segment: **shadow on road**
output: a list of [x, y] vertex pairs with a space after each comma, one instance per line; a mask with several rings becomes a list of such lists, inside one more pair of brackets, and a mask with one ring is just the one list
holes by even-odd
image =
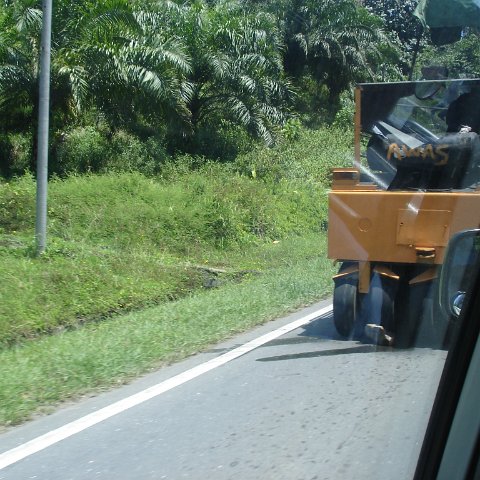
[[359, 346], [327, 350], [323, 350], [308, 352], [267, 357], [257, 359], [257, 361], [265, 362], [276, 361], [300, 359], [322, 357], [350, 354], [367, 353], [373, 353], [379, 351], [390, 351], [392, 347], [381, 347], [374, 345], [359, 345]]
[[[294, 337], [282, 337], [268, 343], [263, 347], [269, 347], [286, 345], [321, 343], [326, 346], [330, 346], [337, 345], [339, 348], [312, 351], [258, 358], [257, 361], [264, 362], [288, 360], [322, 357], [341, 355], [381, 352], [386, 352], [396, 350], [402, 350], [405, 348], [385, 347], [369, 343], [365, 338], [359, 339], [345, 339], [338, 334], [333, 323], [333, 313], [330, 312], [309, 323], [303, 327], [303, 331]], [[439, 349], [438, 336], [426, 322], [421, 322], [417, 334], [415, 344], [407, 348], [428, 348]], [[335, 340], [335, 343], [328, 343]]]
[[[295, 337], [289, 337], [279, 338], [268, 343], [264, 346], [275, 346], [314, 343], [316, 342], [326, 344], [330, 341], [343, 341], [344, 345], [351, 345], [352, 340], [346, 340], [339, 336], [334, 326], [332, 313], [330, 312], [309, 323], [303, 327], [303, 332]], [[388, 347], [380, 347], [376, 345], [360, 343], [359, 341], [358, 345], [326, 350], [320, 350], [258, 358], [257, 361], [266, 362], [298, 359], [322, 357], [360, 353], [371, 353], [379, 351], [388, 351], [392, 349]]]
[[342, 340], [342, 337], [340, 337], [335, 328], [333, 321], [333, 314], [334, 313], [330, 312], [324, 315], [313, 321], [309, 323], [303, 327], [304, 331], [299, 336], [306, 337], [313, 337], [321, 339], [336, 340]]

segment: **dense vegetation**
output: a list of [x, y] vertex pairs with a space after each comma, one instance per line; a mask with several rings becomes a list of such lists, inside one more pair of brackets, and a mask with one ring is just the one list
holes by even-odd
[[[156, 173], [169, 155], [188, 152], [226, 160], [251, 147], [254, 137], [272, 145], [285, 126], [296, 125], [295, 119], [314, 120], [329, 121], [340, 105], [340, 95], [355, 81], [402, 77], [397, 65], [401, 51], [383, 31], [384, 21], [352, 0], [326, 0], [319, 2], [292, 0], [253, 2], [196, 0], [183, 3], [146, 0], [131, 2], [124, 0], [81, 1], [59, 0], [54, 4], [52, 46], [50, 173], [64, 174], [75, 172], [137, 169], [149, 174]], [[40, 0], [5, 1], [0, 7], [0, 173], [7, 177], [34, 169], [38, 86], [38, 63], [42, 17]]]
[[[351, 139], [338, 129], [326, 129], [315, 132], [303, 132], [297, 141], [271, 149], [262, 148], [239, 157], [234, 163], [223, 164], [187, 157], [165, 166], [161, 176], [151, 179], [137, 172], [71, 176], [66, 179], [54, 179], [50, 182], [49, 223], [49, 250], [40, 258], [35, 258], [31, 227], [34, 222], [35, 180], [28, 174], [0, 187], [0, 276], [2, 283], [0, 294], [0, 344], [5, 346], [41, 334], [69, 328], [119, 312], [170, 301], [209, 287], [238, 280], [274, 267], [286, 259], [261, 260], [265, 246], [275, 245], [280, 256], [284, 240], [314, 235], [320, 245], [327, 223], [326, 193], [330, 168], [336, 163], [346, 163], [350, 160]], [[300, 260], [304, 254], [299, 248], [296, 259]]]
[[[468, 75], [478, 74], [478, 35], [471, 30], [460, 43], [450, 48], [432, 48], [413, 12], [417, 1], [373, 0], [282, 0], [242, 1], [234, 0], [173, 2], [169, 0], [100, 0], [57, 0], [53, 9], [51, 106], [50, 172], [62, 175], [71, 173], [119, 170], [156, 174], [169, 156], [190, 153], [226, 161], [251, 148], [254, 138], [272, 146], [285, 131], [291, 131], [301, 121], [311, 126], [330, 122], [342, 104], [342, 94], [349, 91], [353, 82], [405, 79], [410, 73], [415, 50], [425, 50], [424, 62], [437, 63], [440, 57], [457, 75], [469, 61]], [[4, 0], [0, 7], [0, 175], [7, 177], [35, 170], [36, 129], [38, 94], [38, 64], [42, 19], [41, 2], [37, 0]]]

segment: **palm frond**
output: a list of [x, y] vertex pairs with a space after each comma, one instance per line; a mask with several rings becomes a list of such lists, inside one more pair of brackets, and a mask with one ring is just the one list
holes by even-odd
[[32, 30], [40, 31], [42, 26], [42, 22], [43, 16], [42, 10], [30, 7], [28, 7], [19, 13], [16, 19], [16, 27], [20, 33], [21, 32]]
[[72, 98], [73, 103], [77, 112], [81, 111], [85, 102], [89, 92], [88, 76], [84, 67], [78, 65], [73, 67], [67, 66], [60, 67], [58, 71], [59, 75], [65, 75], [68, 79], [71, 90]]
[[227, 106], [234, 115], [244, 126], [248, 126], [250, 123], [252, 118], [249, 110], [246, 104], [236, 97], [232, 96], [228, 98], [226, 102]]

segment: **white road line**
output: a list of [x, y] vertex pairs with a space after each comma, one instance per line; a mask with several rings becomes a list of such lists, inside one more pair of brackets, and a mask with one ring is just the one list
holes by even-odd
[[275, 339], [308, 323], [332, 310], [332, 304], [312, 313], [264, 335], [213, 359], [190, 369], [162, 382], [83, 417], [31, 440], [0, 455], [0, 470], [82, 431], [159, 395], [200, 376], [205, 373], [223, 365]]

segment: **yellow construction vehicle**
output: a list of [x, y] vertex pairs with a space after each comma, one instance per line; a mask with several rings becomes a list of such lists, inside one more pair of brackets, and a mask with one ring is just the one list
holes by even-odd
[[480, 227], [480, 80], [462, 79], [370, 84], [361, 84], [356, 87], [355, 150], [353, 168], [334, 169], [332, 187], [329, 196], [329, 239], [328, 256], [341, 263], [338, 273], [334, 278], [334, 322], [338, 333], [344, 337], [363, 336], [366, 324], [380, 325], [389, 343], [394, 339], [397, 345], [412, 345], [420, 320], [434, 324], [437, 320], [434, 310], [435, 282], [450, 237], [461, 230]]

